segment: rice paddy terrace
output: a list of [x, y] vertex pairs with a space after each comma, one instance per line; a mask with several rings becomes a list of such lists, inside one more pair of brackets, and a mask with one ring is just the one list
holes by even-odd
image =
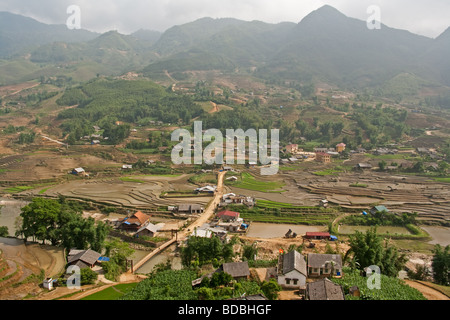
[[393, 176], [388, 174], [371, 172], [370, 175], [365, 174], [349, 173], [339, 174], [339, 177], [311, 177], [307, 181], [303, 178], [294, 177], [298, 187], [305, 192], [317, 195], [319, 195], [330, 202], [345, 208], [358, 208], [365, 209], [375, 205], [385, 205], [390, 211], [397, 212], [418, 212], [418, 220], [424, 220], [432, 222], [446, 223], [450, 223], [450, 191], [447, 184], [429, 180], [429, 178], [413, 176]]
[[123, 177], [119, 178], [91, 179], [72, 181], [44, 188], [38, 188], [20, 193], [21, 196], [40, 196], [57, 197], [61, 195], [73, 199], [98, 202], [107, 205], [123, 207], [134, 207], [144, 209], [155, 210], [160, 207], [172, 206], [181, 203], [196, 203], [204, 205], [212, 198], [208, 196], [195, 196], [175, 198], [165, 198], [161, 196], [163, 192], [182, 190], [192, 190], [197, 187], [188, 183], [188, 175], [181, 175], [179, 176], [141, 176], [134, 178]]

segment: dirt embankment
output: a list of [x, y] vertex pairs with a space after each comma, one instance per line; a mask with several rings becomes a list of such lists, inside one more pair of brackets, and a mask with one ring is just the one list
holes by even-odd
[[437, 290], [432, 288], [425, 284], [418, 281], [406, 280], [405, 279], [406, 284], [416, 289], [422, 293], [426, 299], [431, 300], [450, 300], [450, 298]]

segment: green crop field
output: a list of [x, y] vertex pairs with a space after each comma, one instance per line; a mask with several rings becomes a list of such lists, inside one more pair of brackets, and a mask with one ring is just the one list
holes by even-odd
[[229, 184], [233, 186], [239, 188], [251, 190], [263, 192], [282, 192], [285, 191], [280, 189], [285, 185], [284, 182], [278, 181], [264, 181], [258, 180], [253, 176], [249, 173], [245, 172], [241, 176], [242, 180], [231, 184]]
[[[344, 276], [340, 279], [332, 279], [332, 281], [341, 285], [346, 293], [346, 299], [353, 300], [426, 300], [426, 298], [417, 290], [405, 284], [403, 280], [396, 278], [388, 277], [382, 274], [380, 276], [380, 289], [375, 288], [371, 289], [368, 286], [368, 278], [361, 276], [359, 270], [352, 271], [347, 268], [343, 268]], [[361, 297], [354, 297], [348, 294], [348, 289], [353, 286], [358, 286], [361, 293]]]
[[133, 290], [138, 284], [139, 283], [130, 283], [128, 284], [119, 284], [108, 288], [99, 292], [93, 294], [81, 299], [82, 300], [116, 300], [123, 296], [125, 294]]

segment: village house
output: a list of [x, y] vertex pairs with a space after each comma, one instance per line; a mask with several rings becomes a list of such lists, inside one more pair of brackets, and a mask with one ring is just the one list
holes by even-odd
[[342, 286], [334, 283], [327, 278], [314, 282], [307, 283], [306, 290], [306, 300], [345, 300], [345, 296], [343, 291]]
[[212, 238], [213, 234], [214, 234], [211, 230], [207, 229], [199, 228], [195, 228], [190, 235], [190, 237], [195, 237], [208, 238]]
[[340, 254], [323, 254], [309, 253], [307, 257], [307, 261], [308, 277], [326, 277], [330, 276], [337, 277], [342, 277], [342, 259]]
[[150, 216], [149, 216], [145, 214], [140, 211], [134, 213], [131, 217], [127, 217], [123, 219], [118, 221], [118, 229], [123, 230], [129, 232], [135, 232], [148, 223]]
[[289, 289], [295, 289], [304, 290], [306, 285], [307, 271], [306, 263], [303, 255], [294, 250], [279, 256], [278, 260], [277, 273], [277, 280], [278, 284], [284, 288]]
[[346, 145], [347, 144], [341, 143], [340, 143], [336, 145], [336, 152], [341, 153], [344, 151], [345, 151]]
[[227, 222], [231, 221], [235, 221], [240, 218], [240, 213], [227, 210], [217, 213], [217, 218], [222, 220], [223, 221], [227, 221]]
[[237, 195], [233, 193], [229, 193], [224, 195], [223, 194], [222, 200], [220, 205], [223, 206], [230, 204], [245, 205], [249, 207], [253, 207], [255, 204], [255, 199], [251, 197], [242, 195]]
[[247, 261], [243, 261], [245, 262], [236, 262], [226, 263], [222, 264], [216, 272], [224, 272], [230, 274], [233, 278], [235, 280], [246, 280], [249, 278], [250, 274], [249, 266]]
[[68, 264], [68, 265], [73, 266], [77, 266], [81, 269], [86, 268], [92, 268], [98, 263], [101, 256], [101, 254], [97, 252], [90, 249], [86, 250], [81, 250], [73, 249], [71, 250], [70, 250], [67, 258]]
[[372, 169], [372, 165], [367, 163], [357, 163], [359, 164], [355, 165], [355, 169], [361, 170], [368, 169]]
[[79, 175], [82, 176], [86, 174], [85, 170], [83, 168], [79, 167], [80, 168], [74, 168], [71, 173], [75, 175]]
[[182, 214], [200, 214], [204, 212], [204, 207], [198, 204], [179, 204], [177, 208], [177, 213]]
[[197, 188], [195, 190], [196, 192], [201, 193], [215, 193], [215, 192], [217, 188], [216, 186], [209, 186], [208, 184], [208, 186]]
[[316, 147], [313, 149], [314, 153], [322, 152], [323, 153], [333, 152], [336, 150], [333, 148], [328, 148], [320, 147]]
[[379, 212], [389, 212], [389, 211], [386, 207], [382, 205], [377, 205], [379, 206], [375, 206], [371, 208], [369, 212], [370, 212], [370, 214], [374, 215]]
[[316, 160], [317, 162], [326, 163], [331, 163], [331, 155], [327, 153], [321, 152], [317, 152], [316, 155]]
[[46, 289], [50, 290], [50, 291], [54, 289], [53, 284], [54, 280], [51, 278], [45, 278], [43, 281], [43, 287]]
[[159, 224], [155, 225], [151, 223], [149, 223], [144, 226], [143, 226], [136, 232], [134, 236], [138, 238], [142, 236], [150, 237], [154, 237], [157, 233], [160, 229], [161, 230], [164, 225], [165, 224]]
[[243, 221], [241, 218], [237, 219], [238, 220], [228, 222], [220, 221], [217, 224], [217, 226], [227, 231], [232, 232], [238, 232], [241, 228]]
[[127, 165], [125, 163], [122, 167], [122, 170], [130, 170], [134, 167], [131, 165]]
[[294, 154], [298, 152], [299, 151], [298, 144], [290, 144], [285, 147], [286, 152], [289, 153]]
[[330, 240], [331, 236], [330, 233], [326, 232], [306, 232], [306, 233], [303, 237], [304, 239], [315, 240]]

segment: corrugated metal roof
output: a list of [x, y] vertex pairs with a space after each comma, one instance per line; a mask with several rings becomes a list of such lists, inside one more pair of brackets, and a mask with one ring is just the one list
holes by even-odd
[[306, 262], [302, 254], [295, 250], [293, 250], [283, 255], [283, 271], [282, 269], [283, 274], [285, 274], [291, 271], [296, 270], [302, 274], [306, 276], [307, 274]]

